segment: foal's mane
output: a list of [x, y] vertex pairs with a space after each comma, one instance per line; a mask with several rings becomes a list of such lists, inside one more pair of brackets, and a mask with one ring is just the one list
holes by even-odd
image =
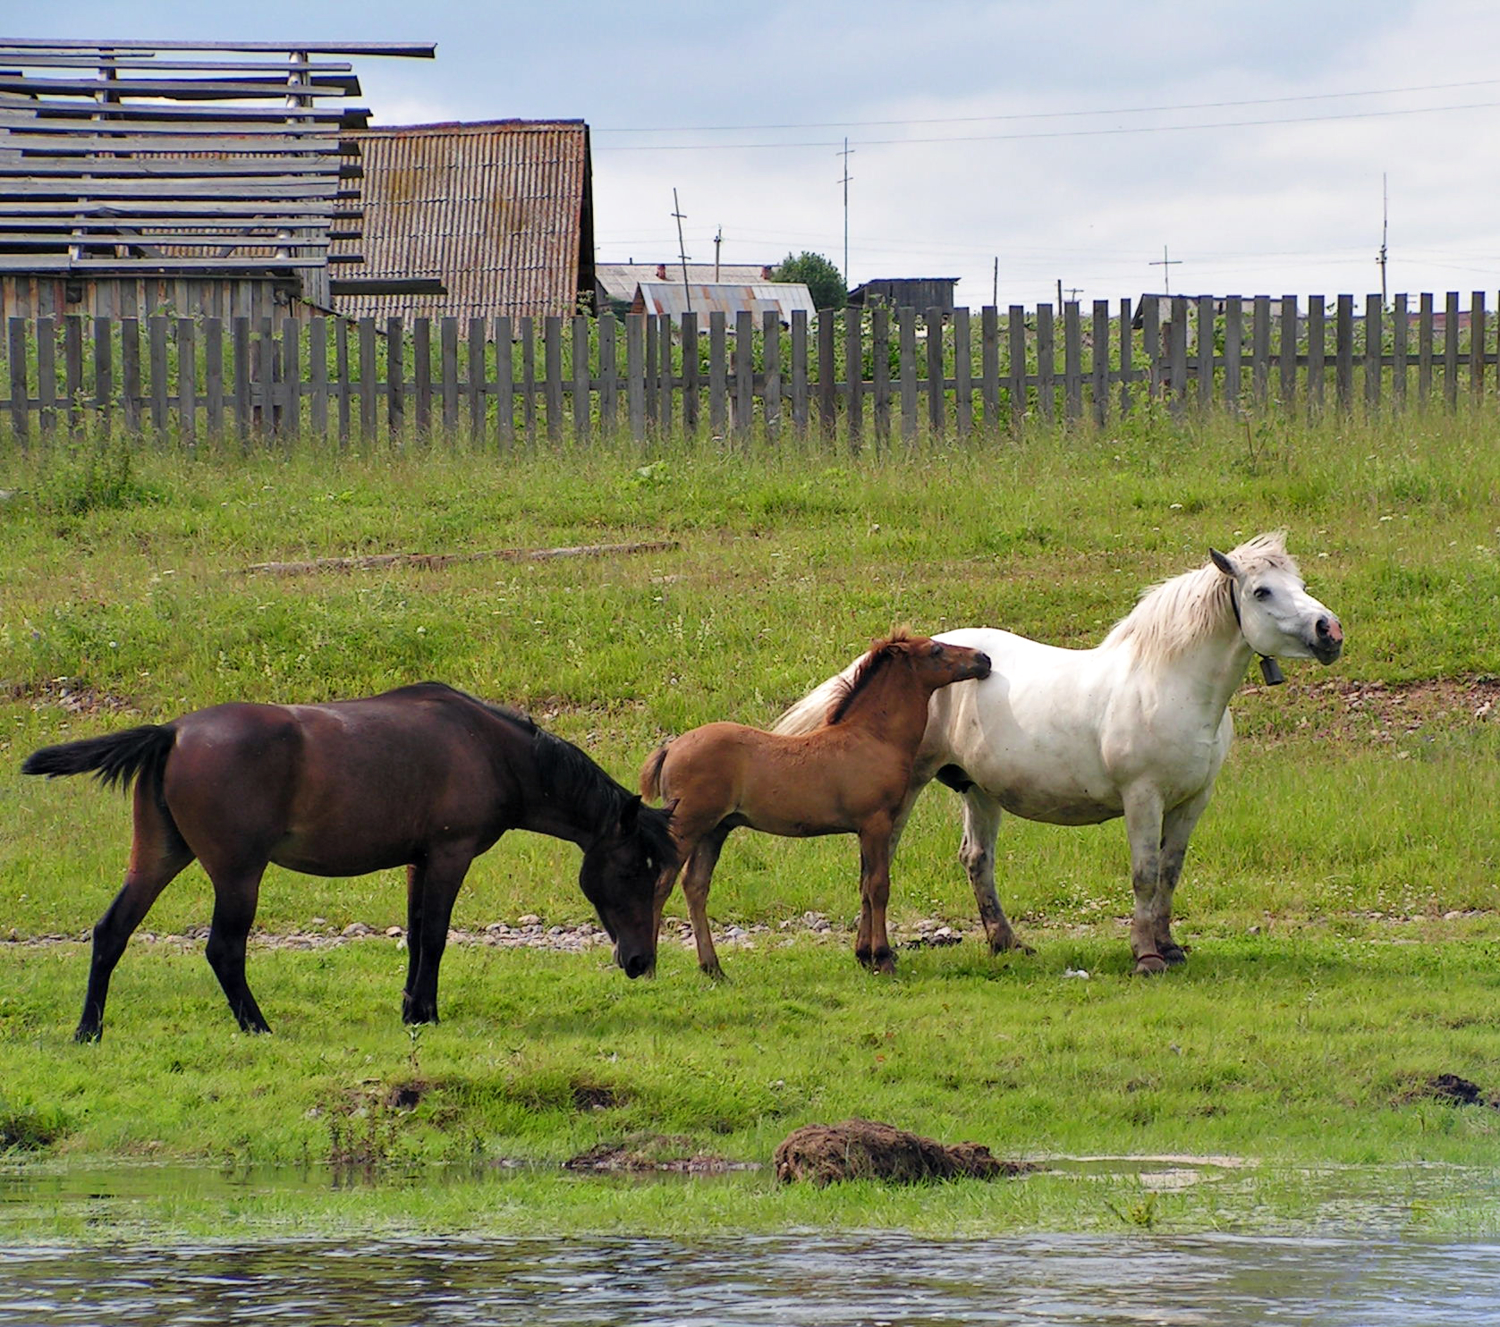
[[[1132, 646], [1140, 663], [1148, 666], [1168, 663], [1190, 645], [1218, 629], [1232, 616], [1231, 581], [1212, 562], [1144, 589], [1134, 609], [1110, 630], [1102, 646]], [[1299, 576], [1298, 566], [1286, 550], [1284, 529], [1253, 536], [1228, 555], [1247, 573], [1276, 568]]]
[[827, 725], [832, 726], [845, 718], [855, 698], [879, 676], [889, 664], [903, 656], [902, 646], [916, 638], [903, 628], [897, 630], [889, 637], [873, 644], [871, 648], [861, 659], [851, 674], [838, 682], [825, 719]]

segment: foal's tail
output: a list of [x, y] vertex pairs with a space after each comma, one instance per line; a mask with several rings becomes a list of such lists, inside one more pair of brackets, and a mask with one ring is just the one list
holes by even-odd
[[661, 774], [670, 743], [665, 741], [647, 758], [640, 772], [639, 781], [640, 793], [646, 801], [656, 802], [662, 798]]
[[138, 777], [154, 789], [159, 790], [165, 764], [175, 742], [175, 729], [170, 725], [145, 725], [108, 735], [42, 748], [31, 754], [22, 765], [22, 773], [54, 777], [90, 772], [105, 786], [119, 785], [123, 792]]

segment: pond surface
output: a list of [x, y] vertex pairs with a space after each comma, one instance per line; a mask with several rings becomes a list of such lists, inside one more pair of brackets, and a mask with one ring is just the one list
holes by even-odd
[[[127, 1214], [140, 1198], [165, 1191], [202, 1196], [283, 1186], [291, 1193], [329, 1183], [329, 1172], [263, 1171], [235, 1174], [191, 1167], [123, 1167], [97, 1171], [24, 1167], [0, 1174], [0, 1205], [15, 1232], [65, 1211], [86, 1215], [93, 1232], [87, 1241], [18, 1242], [0, 1249], [0, 1327], [100, 1324], [160, 1327], [227, 1322], [330, 1324], [345, 1327], [464, 1327], [495, 1323], [564, 1327], [681, 1327], [875, 1327], [880, 1324], [992, 1324], [998, 1327], [1103, 1327], [1316, 1324], [1321, 1327], [1459, 1327], [1500, 1322], [1500, 1240], [1410, 1234], [1413, 1203], [1457, 1193], [1488, 1209], [1498, 1196], [1496, 1172], [1437, 1168], [1340, 1175], [1340, 1198], [1301, 1233], [1181, 1235], [1143, 1229], [1101, 1234], [1031, 1234], [961, 1239], [822, 1231], [704, 1238], [327, 1235], [154, 1242]], [[1058, 1164], [1085, 1176], [1132, 1174], [1158, 1191], [1224, 1174], [1219, 1162], [1092, 1158]]]
[[379, 1240], [371, 1242], [292, 1241], [168, 1247], [34, 1247], [0, 1252], [0, 1323], [65, 1324], [331, 1323], [351, 1327], [457, 1327], [493, 1323], [615, 1327], [647, 1324], [802, 1327], [891, 1324], [1210, 1325], [1305, 1323], [1328, 1327], [1460, 1327], [1500, 1321], [1500, 1244], [1318, 1238], [1046, 1236], [937, 1242], [884, 1234], [869, 1236], [755, 1236], [695, 1244], [656, 1239]]

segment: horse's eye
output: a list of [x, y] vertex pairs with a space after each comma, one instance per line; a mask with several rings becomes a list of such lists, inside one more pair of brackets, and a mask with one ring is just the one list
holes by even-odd
[[1270, 598], [1272, 593], [1271, 588], [1264, 586], [1257, 586], [1253, 592], [1254, 596], [1257, 600], [1264, 600]]

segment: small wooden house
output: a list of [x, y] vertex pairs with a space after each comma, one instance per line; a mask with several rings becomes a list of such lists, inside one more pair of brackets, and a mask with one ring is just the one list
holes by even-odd
[[345, 104], [361, 90], [345, 55], [433, 57], [433, 45], [158, 41], [118, 43], [0, 39], [0, 316], [53, 317], [69, 314], [134, 317], [163, 313], [261, 317], [330, 308], [337, 263], [358, 264], [358, 251], [331, 254], [337, 221], [343, 238], [355, 242], [359, 232], [359, 150], [348, 131], [366, 122], [369, 111]]
[[871, 307], [881, 305], [891, 308], [912, 308], [923, 311], [934, 308], [946, 314], [954, 309], [954, 291], [959, 278], [904, 278], [878, 279], [865, 282], [849, 293], [847, 303], [852, 307]]

